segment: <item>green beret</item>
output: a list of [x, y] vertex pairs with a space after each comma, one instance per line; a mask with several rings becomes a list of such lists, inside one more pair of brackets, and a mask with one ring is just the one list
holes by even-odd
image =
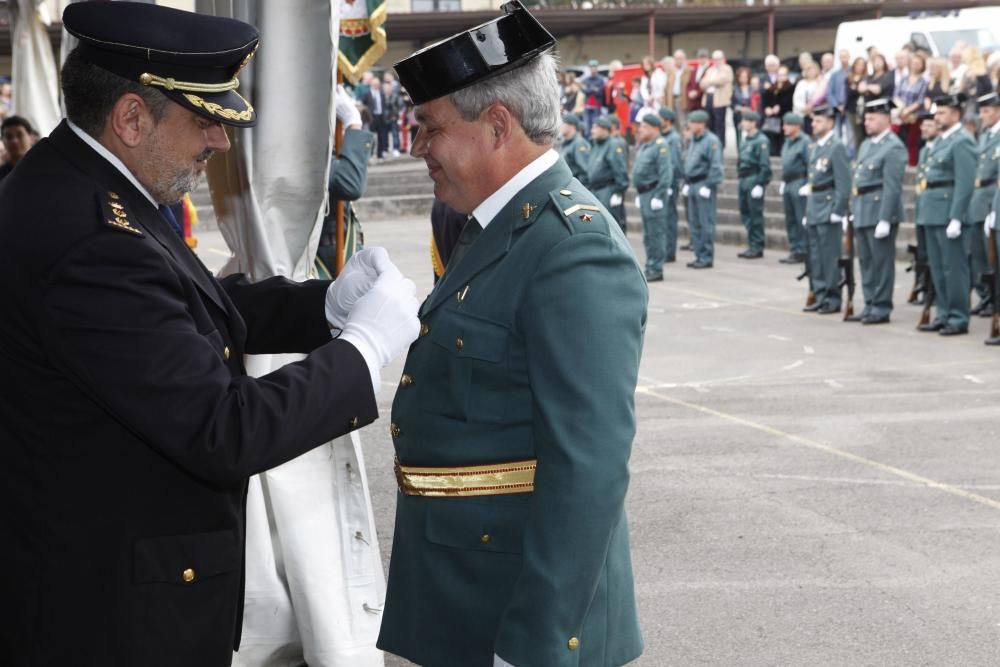
[[761, 120], [760, 114], [756, 112], [752, 111], [742, 113], [741, 119], [744, 120], [752, 121], [759, 124]]
[[612, 125], [616, 127], [620, 127], [621, 123], [619, 117], [615, 114], [610, 114], [607, 118]]
[[800, 126], [804, 124], [804, 120], [803, 116], [797, 113], [792, 112], [788, 112], [783, 115], [782, 121], [783, 119], [784, 124], [792, 125], [796, 125]]
[[576, 114], [571, 113], [563, 115], [563, 123], [571, 125], [578, 128], [580, 126], [581, 122], [580, 118]]
[[708, 113], [703, 110], [696, 110], [688, 114], [688, 122], [707, 123], [709, 119]]
[[610, 131], [612, 126], [610, 120], [606, 117], [600, 117], [595, 123], [596, 126], [603, 128]]
[[659, 128], [661, 124], [661, 117], [657, 114], [651, 113], [647, 113], [641, 118], [641, 122], [645, 123], [654, 127]]
[[659, 114], [664, 120], [668, 120], [672, 122], [676, 122], [676, 114], [671, 108], [667, 107], [661, 107], [659, 110]]

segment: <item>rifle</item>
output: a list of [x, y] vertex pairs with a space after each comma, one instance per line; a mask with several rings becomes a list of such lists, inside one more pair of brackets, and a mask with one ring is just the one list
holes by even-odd
[[853, 300], [855, 289], [855, 283], [854, 264], [855, 254], [853, 234], [853, 215], [848, 213], [847, 237], [844, 242], [842, 257], [840, 258], [839, 263], [843, 276], [842, 282], [837, 286], [840, 289], [846, 286], [847, 290], [844, 318], [845, 321], [854, 315]]
[[805, 278], [809, 277], [809, 288], [806, 303], [806, 307], [813, 306], [816, 302], [816, 298], [813, 287], [810, 268], [811, 266], [811, 261], [808, 235], [807, 233], [806, 244], [806, 256], [804, 270], [796, 278], [797, 281], [801, 281]]
[[928, 269], [927, 277], [924, 288], [924, 294], [923, 307], [918, 326], [928, 325], [931, 321], [931, 310], [935, 302], [936, 294], [932, 280]]
[[990, 333], [990, 338], [995, 338], [1000, 337], [1000, 304], [1000, 289], [997, 284], [998, 272], [998, 259], [996, 243], [996, 234], [995, 229], [991, 229], [988, 241], [989, 245], [988, 252], [991, 271], [982, 278], [988, 281], [989, 294], [990, 302], [993, 308]]
[[923, 227], [917, 227], [917, 244], [907, 244], [907, 251], [912, 257], [906, 272], [914, 272], [914, 282], [908, 298], [908, 304], [922, 304], [926, 296], [927, 286], [930, 282], [929, 277], [929, 263], [925, 260], [920, 260], [924, 250], [923, 233]]

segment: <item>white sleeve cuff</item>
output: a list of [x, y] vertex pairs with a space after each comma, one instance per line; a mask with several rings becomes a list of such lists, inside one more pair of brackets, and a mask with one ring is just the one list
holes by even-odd
[[498, 655], [494, 654], [494, 658], [493, 667], [515, 667], [498, 656]]
[[351, 343], [361, 354], [369, 370], [373, 387], [373, 391], [377, 395], [381, 387], [381, 380], [379, 362], [374, 352], [371, 348], [362, 338], [355, 336], [348, 332], [344, 332], [337, 339]]

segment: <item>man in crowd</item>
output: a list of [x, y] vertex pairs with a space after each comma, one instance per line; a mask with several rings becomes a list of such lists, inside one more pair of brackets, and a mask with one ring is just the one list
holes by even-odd
[[575, 114], [567, 114], [563, 116], [561, 129], [562, 141], [560, 151], [563, 158], [569, 167], [573, 176], [586, 186], [588, 182], [587, 177], [590, 153], [590, 145], [580, 132], [581, 119]]
[[[838, 54], [839, 64], [837, 68], [830, 71], [827, 77], [826, 88], [827, 103], [835, 109], [835, 131], [838, 138], [844, 140], [843, 127], [846, 119], [847, 79], [850, 69], [850, 52], [846, 49], [841, 49]], [[830, 58], [832, 62], [832, 53]]]
[[389, 111], [381, 80], [377, 76], [373, 76], [370, 82], [370, 86], [362, 101], [367, 108], [371, 115], [371, 131], [376, 134], [377, 140], [376, 158], [381, 161], [388, 148], [389, 122]]
[[13, 115], [5, 118], [0, 126], [0, 134], [7, 159], [0, 167], [0, 179], [4, 178], [11, 173], [16, 165], [34, 144], [37, 135], [31, 123], [26, 119], [20, 116]]
[[994, 92], [977, 98], [981, 130], [978, 142], [978, 160], [974, 191], [972, 197], [969, 214], [974, 225], [971, 235], [971, 274], [973, 278], [975, 291], [979, 294], [980, 302], [969, 312], [986, 317], [991, 316], [993, 307], [990, 298], [989, 275], [991, 271], [987, 248], [988, 238], [984, 231], [984, 222], [989, 214], [997, 185], [998, 171], [998, 159], [997, 154], [1000, 150], [1000, 97]]
[[722, 147], [718, 138], [706, 129], [709, 118], [707, 112], [699, 109], [688, 114], [688, 126], [691, 136], [685, 158], [684, 169], [685, 183], [680, 194], [687, 199], [689, 224], [695, 260], [687, 264], [688, 268], [699, 269], [712, 268], [714, 261], [714, 245], [717, 199], [717, 189], [723, 180]]
[[642, 653], [624, 509], [630, 451], [635, 427], [634, 401], [648, 294], [639, 264], [621, 231], [592, 194], [580, 186], [552, 148], [559, 131], [559, 93], [554, 59], [546, 52], [555, 42], [524, 8], [510, 5], [494, 31], [470, 30], [486, 39], [482, 47], [499, 56], [487, 65], [477, 58], [427, 79], [443, 58], [455, 63], [449, 40], [420, 51], [395, 65], [402, 85], [412, 96], [421, 125], [411, 153], [431, 164], [436, 196], [470, 218], [442, 279], [420, 309], [423, 336], [411, 347], [393, 404], [391, 427], [399, 489], [386, 601], [378, 647], [422, 665], [552, 667], [624, 665]]
[[744, 112], [741, 122], [744, 139], [740, 145], [737, 166], [739, 207], [741, 219], [747, 234], [747, 249], [739, 253], [738, 257], [746, 259], [755, 259], [762, 258], [765, 244], [764, 215], [764, 198], [765, 190], [771, 179], [770, 154], [770, 145], [766, 136], [759, 131], [760, 116], [756, 111]]
[[711, 65], [699, 80], [699, 85], [704, 94], [703, 101], [703, 107], [709, 114], [709, 130], [719, 138], [720, 144], [724, 149], [726, 141], [726, 115], [732, 99], [734, 73], [731, 66], [726, 63], [723, 51], [717, 50], [712, 53]]
[[892, 100], [883, 98], [867, 102], [865, 106], [864, 125], [867, 137], [860, 147], [854, 173], [853, 206], [855, 245], [859, 259], [864, 299], [864, 310], [846, 319], [868, 325], [888, 323], [893, 306], [892, 297], [894, 288], [896, 240], [898, 225], [903, 219], [902, 183], [908, 157], [906, 147], [891, 129], [891, 111], [894, 106]]
[[633, 166], [632, 181], [637, 192], [636, 205], [640, 210], [643, 224], [643, 239], [646, 257], [645, 276], [648, 282], [663, 281], [663, 268], [668, 252], [667, 226], [668, 220], [667, 203], [672, 193], [673, 179], [673, 166], [667, 142], [660, 134], [661, 117], [657, 114], [646, 114], [636, 128], [640, 143]]
[[806, 234], [801, 222], [805, 216], [806, 198], [800, 192], [807, 181], [809, 166], [809, 154], [810, 142], [802, 132], [803, 116], [789, 111], [783, 117], [783, 131], [785, 138], [781, 151], [782, 181], [779, 187], [779, 192], [782, 197], [789, 251], [789, 255], [779, 261], [786, 264], [798, 264], [806, 261]]
[[[606, 116], [597, 120], [592, 131], [593, 143], [589, 158], [587, 176], [588, 188], [610, 212], [622, 205], [625, 192], [629, 185], [629, 179], [624, 148], [618, 142], [611, 139], [611, 122]], [[622, 232], [626, 231], [623, 220], [617, 220]]]
[[[259, 32], [247, 23], [141, 3], [91, 2], [67, 5], [62, 26], [80, 41], [62, 66], [61, 79], [67, 119], [30, 151], [0, 189], [0, 349], [0, 374], [12, 388], [0, 400], [0, 439], [4, 444], [4, 465], [0, 467], [0, 566], [9, 576], [0, 577], [0, 663], [6, 665], [227, 666], [240, 642], [244, 572], [245, 506], [248, 478], [375, 420], [382, 368], [408, 348], [419, 332], [415, 287], [394, 268], [383, 250], [358, 253], [337, 280], [294, 283], [278, 276], [251, 285], [242, 274], [216, 280], [185, 244], [167, 207], [192, 189], [213, 153], [229, 150], [228, 132], [255, 125], [257, 112], [237, 91], [238, 73], [255, 54]], [[244, 354], [307, 353], [308, 357], [259, 378], [246, 375]]]
[[781, 65], [780, 58], [774, 54], [768, 54], [764, 60], [764, 66], [765, 70], [764, 74], [761, 78], [761, 86], [762, 90], [768, 90], [774, 86], [778, 80], [778, 71]]
[[696, 66], [690, 76], [686, 87], [687, 103], [687, 111], [702, 110], [704, 93], [700, 85], [701, 79], [711, 64], [708, 50], [701, 48], [696, 53]]
[[974, 231], [969, 210], [975, 183], [976, 159], [975, 141], [964, 129], [960, 121], [965, 98], [964, 93], [935, 97], [935, 119], [942, 131], [927, 154], [926, 183], [922, 181], [918, 186], [921, 191], [917, 224], [925, 226], [929, 261], [936, 294], [936, 316], [933, 321], [919, 327], [921, 331], [936, 332], [944, 336], [968, 334], [970, 311], [969, 294], [971, 282], [970, 267], [970, 234]]
[[667, 214], [666, 233], [666, 263], [672, 263], [676, 261], [676, 254], [678, 242], [678, 212], [677, 205], [683, 177], [684, 150], [682, 137], [676, 129], [676, 114], [671, 108], [663, 107], [658, 111], [661, 118], [661, 135], [665, 140], [672, 163], [673, 178], [669, 189], [665, 209]]
[[668, 83], [668, 88], [670, 92], [671, 108], [675, 111], [677, 127], [686, 127], [686, 116], [689, 105], [688, 88], [692, 75], [692, 71], [688, 64], [686, 53], [679, 48], [673, 55], [675, 70], [672, 77]]
[[810, 150], [808, 182], [799, 192], [807, 197], [806, 214], [801, 223], [806, 227], [809, 249], [809, 268], [813, 292], [816, 298], [815, 304], [806, 307], [805, 311], [815, 311], [821, 314], [839, 313], [842, 305], [839, 261], [841, 254], [843, 232], [846, 228], [851, 188], [850, 164], [844, 145], [834, 136], [834, 109], [828, 105], [820, 105], [813, 110], [813, 128], [816, 140]]
[[901, 48], [896, 53], [894, 57], [894, 66], [893, 70], [894, 84], [893, 90], [896, 91], [902, 90], [906, 81], [909, 76], [909, 68], [912, 52], [906, 48]]
[[584, 126], [583, 130], [585, 137], [589, 138], [594, 123], [603, 113], [603, 104], [606, 79], [599, 71], [599, 62], [592, 58], [589, 62], [589, 74], [581, 80], [581, 86], [584, 97]]

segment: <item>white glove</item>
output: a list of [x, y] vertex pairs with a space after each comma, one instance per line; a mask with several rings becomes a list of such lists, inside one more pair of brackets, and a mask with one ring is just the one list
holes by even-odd
[[386, 272], [393, 272], [402, 278], [398, 270], [391, 262], [387, 251], [381, 247], [368, 247], [356, 253], [348, 260], [340, 274], [327, 290], [325, 301], [325, 312], [328, 323], [335, 329], [342, 329], [355, 303], [370, 290], [379, 276]]
[[616, 207], [621, 205], [623, 201], [622, 195], [616, 193], [611, 195], [609, 202], [611, 207]]
[[343, 85], [339, 85], [336, 94], [336, 115], [345, 128], [360, 128], [362, 123], [361, 115], [356, 105], [354, 98], [344, 89]]
[[958, 238], [961, 234], [961, 228], [962, 226], [960, 221], [956, 219], [952, 219], [947, 226], [946, 231], [946, 235], [948, 239], [954, 239]]
[[702, 186], [698, 191], [698, 195], [704, 199], [709, 199], [712, 195], [710, 188], [706, 186]]
[[874, 236], [875, 239], [881, 239], [885, 238], [889, 236], [891, 230], [891, 226], [889, 222], [884, 220], [880, 220], [875, 227]]
[[761, 199], [764, 194], [764, 190], [761, 185], [757, 185], [751, 190], [750, 194], [751, 198], [756, 199]]
[[843, 217], [837, 214], [833, 213], [831, 213], [830, 218], [831, 222], [840, 222], [846, 219]]
[[841, 218], [841, 223], [842, 229], [844, 233], [848, 232], [849, 222], [849, 218], [845, 216], [845, 217]]
[[779, 185], [779, 195], [783, 196], [785, 189], [786, 185], [784, 181], [782, 181]]
[[807, 197], [811, 194], [812, 190], [811, 185], [807, 184], [799, 188], [798, 194], [803, 197]]
[[381, 385], [380, 370], [405, 351], [418, 336], [420, 325], [417, 315], [419, 303], [415, 296], [416, 290], [413, 281], [403, 278], [398, 272], [388, 271], [377, 279], [371, 290], [356, 302], [339, 338], [354, 345], [362, 355], [370, 371], [374, 390], [377, 392]]
[[995, 229], [996, 213], [995, 211], [991, 211], [987, 216], [985, 220], [984, 227], [984, 233], [988, 236], [991, 230]]
[[668, 197], [673, 196], [674, 192], [672, 188], [668, 188], [667, 191], [667, 195]]
[[650, 202], [650, 208], [655, 211], [662, 210], [664, 206], [663, 200], [653, 197]]
[[681, 196], [687, 198], [689, 195], [690, 186], [688, 184], [684, 184], [681, 190]]
[[807, 226], [807, 217], [803, 217], [802, 222], [802, 226], [805, 227]]
[[635, 198], [634, 203], [637, 208], [641, 208], [641, 200], [640, 196], [637, 195]]

